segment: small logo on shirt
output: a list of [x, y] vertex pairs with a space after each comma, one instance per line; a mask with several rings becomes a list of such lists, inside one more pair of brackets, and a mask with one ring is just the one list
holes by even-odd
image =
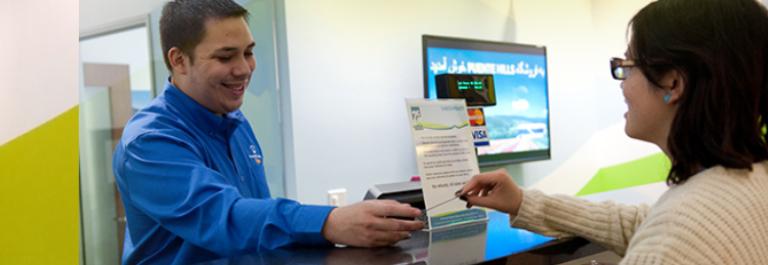
[[249, 158], [253, 159], [257, 165], [262, 163], [262, 157], [261, 155], [257, 153], [257, 149], [255, 145], [250, 145], [250, 149], [251, 153], [249, 156]]

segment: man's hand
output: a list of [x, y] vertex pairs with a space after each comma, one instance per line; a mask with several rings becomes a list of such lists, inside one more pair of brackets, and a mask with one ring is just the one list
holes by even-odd
[[397, 219], [387, 217], [401, 217], [414, 218], [421, 215], [421, 211], [408, 205], [389, 200], [369, 200], [332, 210], [325, 223], [322, 232], [325, 238], [334, 243], [352, 246], [367, 247], [387, 246], [410, 237], [410, 232], [422, 229], [424, 224], [420, 221], [413, 221]]

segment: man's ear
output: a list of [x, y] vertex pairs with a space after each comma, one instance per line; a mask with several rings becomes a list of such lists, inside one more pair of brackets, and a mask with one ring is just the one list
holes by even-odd
[[171, 66], [171, 72], [174, 73], [184, 75], [188, 74], [188, 63], [190, 59], [184, 52], [177, 47], [172, 47], [168, 52], [167, 57], [168, 55], [168, 60]]
[[685, 79], [683, 75], [680, 71], [673, 69], [664, 75], [660, 82], [662, 90], [664, 91], [664, 99], [667, 104], [674, 104], [678, 102], [682, 97], [686, 86]]

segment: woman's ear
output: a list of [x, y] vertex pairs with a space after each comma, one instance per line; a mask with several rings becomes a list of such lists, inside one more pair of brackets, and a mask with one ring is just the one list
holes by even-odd
[[680, 71], [672, 69], [660, 80], [661, 87], [663, 91], [663, 99], [665, 103], [670, 104], [674, 104], [678, 102], [682, 97], [685, 89], [685, 81], [684, 77]]

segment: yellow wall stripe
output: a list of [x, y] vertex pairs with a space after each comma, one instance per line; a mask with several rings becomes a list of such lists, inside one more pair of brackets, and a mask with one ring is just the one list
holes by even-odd
[[76, 106], [34, 129], [0, 147], [0, 264], [77, 264], [79, 257], [79, 206], [78, 113], [78, 107]]

